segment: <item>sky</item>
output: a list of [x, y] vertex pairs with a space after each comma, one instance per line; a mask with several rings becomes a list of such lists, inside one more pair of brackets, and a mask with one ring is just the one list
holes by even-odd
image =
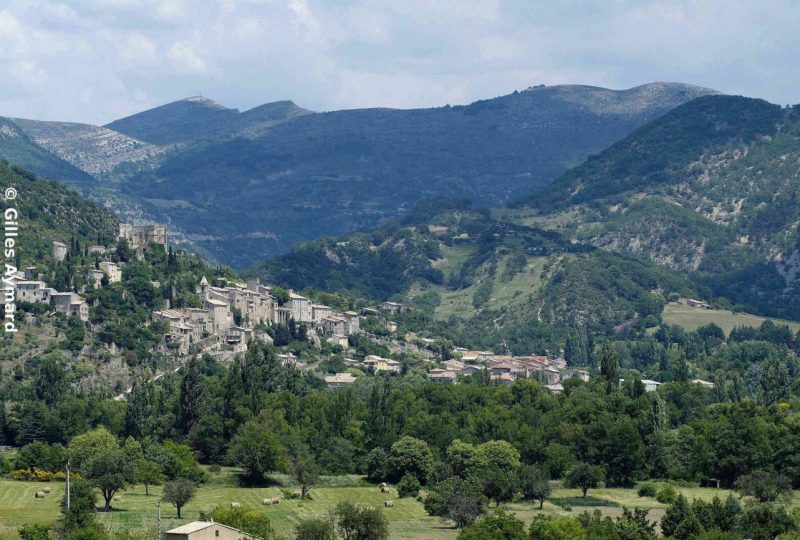
[[5, 116], [102, 124], [177, 99], [200, 95], [242, 110], [271, 101], [291, 99], [299, 105], [317, 111], [380, 106], [408, 108], [468, 103], [540, 84], [583, 84], [624, 89], [653, 81], [687, 82], [729, 93], [763, 98], [782, 105], [800, 102], [800, 0], [609, 1], [463, 0], [215, 0], [3, 0], [0, 4], [0, 115]]

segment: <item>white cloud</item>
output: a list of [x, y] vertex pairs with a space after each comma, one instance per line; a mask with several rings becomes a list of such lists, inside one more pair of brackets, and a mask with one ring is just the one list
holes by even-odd
[[180, 41], [172, 44], [167, 53], [168, 58], [172, 61], [172, 66], [178, 73], [196, 75], [205, 75], [209, 73], [205, 62], [200, 57], [189, 42], [185, 41]]
[[399, 2], [304, 0], [4, 0], [0, 18], [0, 115], [101, 122], [200, 92], [232, 107], [246, 108], [277, 99], [290, 99], [316, 110], [370, 106], [414, 107], [466, 102], [508, 92], [534, 84], [583, 83], [623, 88], [654, 80], [678, 80], [761, 97], [782, 103], [800, 101], [800, 74], [795, 65], [800, 52], [800, 9], [794, 0], [766, 0], [762, 3], [733, 3], [723, 0], [694, 1], [622, 0], [613, 3], [555, 2], [520, 0], [407, 0]]

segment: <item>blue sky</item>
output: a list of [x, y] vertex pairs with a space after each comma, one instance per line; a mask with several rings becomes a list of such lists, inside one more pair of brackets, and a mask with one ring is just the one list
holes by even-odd
[[231, 107], [243, 109], [284, 98], [315, 110], [381, 106], [409, 108], [461, 103], [504, 94], [536, 84], [580, 83], [621, 89], [657, 80], [685, 82], [787, 104], [800, 102], [800, 3], [796, 0], [728, 1], [539, 1], [401, 0], [383, 2], [364, 0], [71, 0], [62, 2], [38, 0], [4, 0], [0, 5], [0, 115], [101, 123], [177, 99], [200, 94]]

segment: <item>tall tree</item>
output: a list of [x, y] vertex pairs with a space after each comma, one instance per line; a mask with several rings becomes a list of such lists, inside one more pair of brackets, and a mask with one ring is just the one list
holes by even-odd
[[37, 399], [44, 401], [47, 405], [51, 406], [58, 402], [66, 391], [67, 388], [66, 375], [57, 354], [48, 354], [42, 358], [33, 381], [34, 392]]
[[259, 483], [263, 481], [266, 473], [285, 468], [287, 464], [287, 451], [280, 441], [279, 432], [283, 423], [281, 419], [269, 414], [265, 411], [255, 418], [248, 421], [239, 429], [231, 442], [228, 455], [231, 460], [244, 469], [246, 479], [253, 483]]
[[179, 400], [179, 423], [181, 430], [184, 434], [188, 434], [198, 419], [202, 396], [202, 377], [197, 357], [195, 356], [187, 363], [184, 375], [181, 381]]
[[612, 345], [607, 342], [602, 345], [600, 353], [600, 371], [601, 375], [606, 382], [607, 391], [611, 391], [619, 386], [618, 362], [618, 356]]

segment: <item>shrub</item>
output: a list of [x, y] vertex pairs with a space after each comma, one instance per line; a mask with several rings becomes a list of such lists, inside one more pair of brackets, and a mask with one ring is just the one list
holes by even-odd
[[412, 474], [405, 474], [397, 485], [398, 494], [401, 498], [408, 497], [415, 497], [418, 495], [421, 485], [416, 476]]
[[279, 491], [281, 491], [283, 498], [287, 500], [291, 500], [300, 499], [301, 493], [292, 489], [288, 488], [283, 488]]
[[348, 501], [339, 503], [333, 510], [333, 515], [341, 535], [345, 538], [368, 538], [376, 540], [384, 540], [389, 537], [388, 524], [388, 519], [379, 509], [368, 506], [361, 506]]
[[21, 540], [49, 540], [49, 535], [50, 527], [43, 525], [26, 525], [17, 530]]
[[663, 504], [673, 504], [677, 499], [678, 493], [674, 486], [667, 484], [659, 489], [656, 495], [656, 500]]
[[652, 497], [650, 498], [656, 497], [657, 493], [657, 489], [655, 485], [651, 483], [645, 483], [640, 485], [637, 492], [639, 497]]
[[309, 518], [300, 521], [295, 528], [295, 536], [296, 540], [336, 540], [334, 525], [330, 520], [323, 518]]
[[545, 516], [540, 514], [534, 517], [530, 526], [530, 538], [535, 539], [543, 539], [564, 540], [568, 539], [573, 540], [585, 540], [587, 536], [586, 532], [579, 520], [571, 517], [567, 517]]
[[12, 471], [11, 476], [13, 480], [27, 481], [48, 482], [54, 479], [55, 474], [35, 467], [32, 469], [19, 469]]

